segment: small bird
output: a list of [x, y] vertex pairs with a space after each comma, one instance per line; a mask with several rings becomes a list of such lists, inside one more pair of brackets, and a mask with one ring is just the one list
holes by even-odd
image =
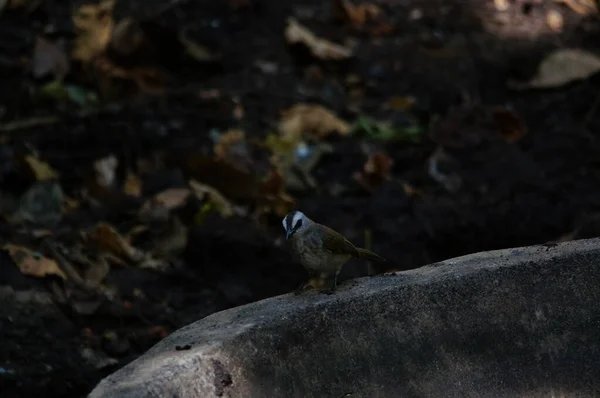
[[[352, 257], [381, 262], [386, 261], [382, 257], [366, 249], [357, 247], [339, 233], [328, 227], [315, 222], [299, 211], [294, 210], [288, 213], [282, 221], [290, 251], [295, 260], [302, 264], [312, 277], [318, 274], [323, 279], [333, 276], [333, 282], [331, 288], [323, 292], [330, 294], [336, 289], [338, 275], [345, 263]], [[307, 284], [303, 284], [295, 293], [306, 289]]]

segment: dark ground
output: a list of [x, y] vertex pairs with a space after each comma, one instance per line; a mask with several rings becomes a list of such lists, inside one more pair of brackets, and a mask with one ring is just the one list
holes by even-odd
[[[76, 199], [95, 160], [113, 153], [127, 166], [160, 150], [168, 156], [166, 169], [143, 176], [143, 199], [188, 180], [181, 154], [210, 153], [210, 129], [244, 128], [248, 137], [262, 138], [273, 129], [282, 109], [300, 102], [318, 103], [353, 121], [352, 96], [360, 85], [360, 114], [403, 120], [404, 112], [383, 110], [382, 104], [392, 96], [414, 96], [415, 104], [410, 112], [426, 132], [433, 117], [454, 117], [436, 138], [454, 157], [449, 167], [463, 180], [459, 190], [451, 193], [429, 176], [427, 163], [438, 144], [427, 133], [417, 142], [366, 143], [356, 138], [332, 138], [333, 153], [325, 156], [312, 171], [318, 188], [291, 193], [305, 214], [342, 232], [353, 242], [363, 245], [365, 229], [371, 229], [373, 250], [389, 259], [386, 269], [407, 269], [472, 252], [543, 243], [570, 234], [570, 238], [597, 235], [592, 220], [599, 208], [600, 148], [597, 131], [600, 124], [596, 101], [600, 100], [597, 77], [552, 90], [512, 91], [506, 86], [509, 79], [529, 79], [545, 54], [558, 47], [579, 47], [598, 51], [600, 25], [595, 14], [584, 17], [553, 1], [509, 1], [509, 11], [497, 13], [492, 1], [382, 0], [380, 4], [395, 32], [380, 38], [351, 31], [347, 25], [332, 18], [331, 2], [323, 1], [155, 1], [117, 2], [115, 15], [147, 20], [158, 44], [182, 26], [189, 26], [195, 37], [222, 55], [218, 62], [203, 64], [177, 58], [165, 43], [163, 57], [172, 75], [168, 93], [119, 101], [96, 112], [81, 114], [74, 105], [33, 100], [31, 88], [41, 85], [16, 61], [30, 54], [34, 36], [52, 28], [49, 36], [71, 38], [71, 2], [46, 1], [31, 14], [10, 10], [0, 16], [0, 123], [59, 114], [61, 121], [17, 130], [0, 130], [2, 195], [23, 193], [32, 182], [10, 167], [12, 154], [36, 150], [39, 157], [59, 171], [63, 192]], [[0, 252], [0, 396], [83, 397], [105, 375], [137, 357], [167, 333], [214, 312], [291, 291], [306, 277], [301, 267], [292, 264], [283, 248], [280, 216], [271, 212], [258, 221], [240, 215], [225, 219], [212, 215], [189, 229], [188, 242], [178, 266], [166, 271], [114, 266], [102, 284], [111, 300], [100, 300], [93, 311], [76, 310], [77, 293], [57, 298], [71, 287], [52, 277], [42, 279], [24, 276], [5, 252]], [[140, 199], [129, 198], [83, 207], [62, 219], [48, 239], [67, 245], [81, 231], [104, 219], [124, 233], [134, 226]], [[314, 60], [295, 48], [288, 47], [282, 34], [287, 16], [293, 15], [320, 36], [340, 42], [349, 37], [358, 42], [355, 58], [341, 64]], [[522, 118], [528, 132], [516, 143], [484, 138], [490, 132], [482, 106], [506, 105]], [[365, 147], [382, 149], [394, 159], [391, 179], [369, 194], [352, 177], [366, 162]], [[43, 243], [3, 220], [0, 224], [0, 241], [26, 244], [49, 255]], [[565, 19], [562, 32], [553, 32], [545, 22], [548, 10], [558, 10]], [[345, 277], [365, 275], [365, 265], [357, 261], [345, 268]], [[198, 94], [217, 87], [221, 96], [210, 100]], [[225, 195], [241, 205], [255, 206], [253, 199]], [[258, 60], [277, 65], [273, 73], [256, 66]], [[321, 77], [309, 78], [306, 69], [318, 65]], [[233, 117], [236, 102], [244, 107], [244, 117]], [[402, 182], [420, 191], [409, 195]], [[347, 75], [357, 75], [359, 83], [348, 83]], [[454, 135], [467, 137], [460, 148]], [[235, 10], [231, 4], [251, 4]]]

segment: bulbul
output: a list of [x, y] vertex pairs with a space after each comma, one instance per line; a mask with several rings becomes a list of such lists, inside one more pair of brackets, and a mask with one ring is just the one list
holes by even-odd
[[[339, 233], [328, 227], [315, 222], [299, 211], [292, 211], [284, 217], [282, 222], [286, 233], [289, 249], [294, 259], [304, 266], [311, 276], [319, 275], [323, 279], [333, 276], [333, 282], [330, 289], [324, 291], [332, 294], [337, 285], [337, 277], [343, 266], [349, 259], [353, 257], [380, 262], [386, 261], [382, 257], [366, 249], [357, 247]], [[296, 292], [302, 291], [307, 287], [304, 283]]]

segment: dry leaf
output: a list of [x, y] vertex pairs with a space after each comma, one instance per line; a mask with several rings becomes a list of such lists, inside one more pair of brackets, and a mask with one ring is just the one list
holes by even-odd
[[389, 98], [386, 102], [383, 107], [385, 109], [390, 109], [403, 112], [407, 112], [411, 110], [416, 102], [415, 98], [411, 96], [396, 96]]
[[365, 25], [369, 24], [368, 30], [371, 34], [376, 35], [389, 34], [394, 30], [393, 26], [384, 21], [384, 14], [380, 8], [375, 4], [363, 3], [354, 4], [348, 0], [334, 0], [334, 6], [344, 18], [349, 21], [354, 29], [359, 30], [364, 29]]
[[53, 74], [54, 78], [60, 81], [65, 77], [69, 70], [70, 65], [69, 60], [63, 46], [49, 41], [39, 36], [36, 39], [35, 46], [33, 51], [32, 66], [32, 75], [36, 78], [44, 77], [49, 74]]
[[132, 196], [137, 197], [141, 196], [142, 190], [142, 182], [139, 177], [129, 170], [124, 184], [124, 192], [128, 195]]
[[508, 0], [494, 0], [494, 5], [497, 11], [504, 11], [508, 10], [509, 6], [509, 4]]
[[322, 139], [333, 133], [345, 135], [350, 132], [351, 126], [347, 123], [339, 118], [333, 113], [320, 105], [304, 104], [299, 104], [283, 111], [281, 119], [278, 125], [278, 130], [281, 135], [290, 141], [295, 142], [305, 133], [317, 139]]
[[96, 174], [96, 182], [100, 187], [105, 188], [109, 188], [114, 186], [116, 181], [116, 173], [118, 165], [118, 159], [113, 155], [95, 161], [93, 166]]
[[291, 44], [301, 43], [308, 47], [312, 54], [318, 58], [325, 60], [339, 60], [346, 59], [352, 56], [352, 50], [348, 48], [323, 39], [319, 38], [301, 24], [294, 18], [288, 18], [288, 24], [284, 33], [286, 40]]
[[192, 190], [197, 197], [202, 200], [207, 200], [220, 213], [223, 218], [226, 218], [234, 215], [233, 205], [217, 190], [209, 185], [203, 184], [199, 182], [194, 180], [190, 180], [189, 184]]
[[219, 135], [213, 147], [216, 159], [220, 161], [226, 161], [240, 168], [241, 170], [248, 171], [251, 165], [250, 153], [248, 149], [244, 131], [237, 129], [232, 129]]
[[20, 270], [25, 275], [40, 277], [44, 277], [48, 275], [55, 275], [66, 280], [67, 278], [64, 272], [59, 268], [57, 263], [52, 259], [45, 257], [38, 253], [24, 247], [12, 244], [4, 244], [3, 249], [7, 251]]
[[110, 46], [114, 51], [122, 56], [130, 56], [143, 45], [145, 39], [144, 34], [138, 22], [130, 18], [124, 18], [116, 24], [111, 35]]
[[164, 212], [167, 216], [169, 211], [178, 207], [184, 204], [192, 192], [187, 188], [171, 188], [159, 193], [144, 203], [140, 211], [140, 215], [150, 215], [154, 212]]
[[210, 62], [215, 60], [216, 56], [206, 47], [190, 38], [187, 33], [187, 29], [182, 29], [179, 34], [179, 40], [185, 49], [188, 55], [189, 55], [197, 61], [202, 62]]
[[49, 164], [38, 159], [32, 155], [25, 156], [25, 161], [28, 165], [33, 173], [37, 181], [55, 180], [58, 178], [58, 174]]
[[382, 152], [378, 152], [371, 155], [368, 159], [363, 168], [363, 171], [354, 173], [353, 178], [366, 189], [371, 191], [379, 187], [383, 182], [387, 180], [394, 162], [388, 155]]
[[368, 20], [372, 20], [380, 16], [382, 12], [380, 8], [373, 4], [364, 3], [356, 4], [351, 3], [349, 0], [335, 0], [335, 4], [338, 9], [342, 10], [345, 16], [352, 24], [356, 28], [362, 27]]
[[561, 13], [555, 10], [549, 10], [546, 16], [546, 20], [548, 25], [553, 31], [558, 32], [562, 30], [564, 22], [563, 17]]
[[598, 5], [596, 0], [556, 0], [557, 3], [564, 4], [572, 10], [577, 13], [581, 15], [587, 15], [599, 12], [598, 11]]
[[94, 229], [86, 234], [86, 240], [91, 243], [95, 244], [100, 250], [104, 251], [126, 260], [136, 263], [140, 262], [145, 257], [144, 253], [129, 244], [126, 239], [121, 236], [114, 228], [107, 224], [103, 223], [99, 223]]
[[164, 71], [160, 69], [148, 66], [142, 66], [129, 68], [125, 68], [117, 65], [106, 57], [96, 59], [94, 65], [100, 90], [104, 95], [110, 98], [118, 97], [136, 90], [149, 94], [159, 94], [163, 93], [167, 77]]
[[579, 49], [558, 49], [547, 56], [538, 67], [537, 74], [527, 83], [509, 82], [510, 86], [515, 89], [540, 88], [554, 88], [562, 86], [575, 81], [586, 79], [600, 71], [600, 57], [587, 51]]
[[112, 11], [116, 0], [102, 0], [97, 4], [86, 4], [79, 7], [74, 13], [72, 18], [76, 36], [72, 51], [72, 55], [73, 59], [86, 63], [91, 61], [103, 53], [107, 47], [111, 39], [114, 22], [112, 16]]

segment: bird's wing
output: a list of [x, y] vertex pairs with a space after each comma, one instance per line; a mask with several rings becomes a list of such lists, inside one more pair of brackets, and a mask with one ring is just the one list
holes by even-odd
[[341, 254], [347, 254], [358, 258], [359, 254], [357, 248], [348, 240], [343, 236], [337, 232], [328, 227], [319, 224], [322, 233], [323, 241], [323, 248], [334, 253]]

